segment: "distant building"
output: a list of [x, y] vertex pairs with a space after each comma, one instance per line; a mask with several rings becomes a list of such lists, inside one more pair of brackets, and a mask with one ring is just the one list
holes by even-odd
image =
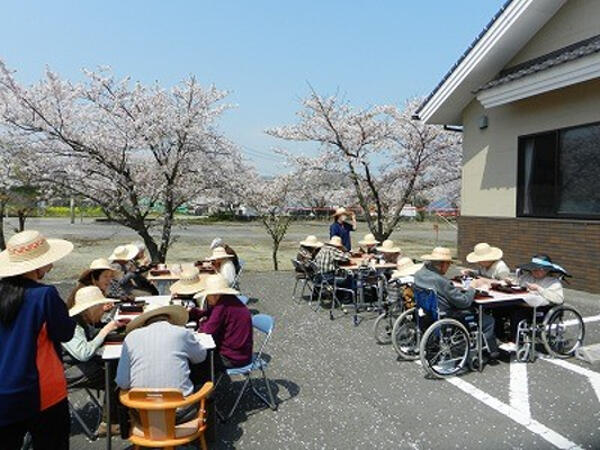
[[415, 117], [427, 123], [462, 126], [464, 132], [461, 213], [459, 220], [458, 249], [462, 261], [476, 242], [484, 241], [503, 247], [506, 259], [513, 267], [537, 252], [547, 253], [573, 274], [572, 287], [600, 293], [600, 271], [596, 262], [600, 251], [600, 0], [513, 0], [506, 3], [420, 107]]

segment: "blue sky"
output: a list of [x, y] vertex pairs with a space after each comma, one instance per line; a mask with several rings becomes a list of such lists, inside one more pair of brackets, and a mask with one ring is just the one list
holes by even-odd
[[134, 80], [172, 85], [192, 73], [204, 84], [214, 84], [231, 92], [229, 100], [239, 106], [224, 117], [223, 128], [265, 175], [281, 171], [281, 159], [272, 153], [272, 148], [283, 144], [263, 133], [264, 128], [294, 122], [300, 99], [308, 93], [307, 81], [322, 95], [340, 91], [351, 103], [361, 106], [382, 103], [402, 104], [407, 97], [428, 93], [499, 8], [505, 0], [459, 0], [305, 1], [180, 1], [46, 0], [4, 2], [0, 19], [0, 56], [23, 82], [33, 82], [41, 76], [46, 65], [68, 78], [81, 79], [81, 69], [109, 65], [118, 75], [131, 75]]

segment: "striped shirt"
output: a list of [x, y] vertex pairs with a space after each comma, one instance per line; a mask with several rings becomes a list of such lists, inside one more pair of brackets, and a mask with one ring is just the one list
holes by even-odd
[[329, 273], [334, 272], [338, 268], [339, 264], [345, 262], [349, 261], [349, 255], [336, 247], [328, 244], [325, 244], [322, 248], [317, 255], [315, 259], [315, 262], [320, 273]]
[[123, 389], [138, 388], [176, 388], [181, 390], [186, 397], [193, 392], [193, 385], [190, 379], [190, 363], [195, 364], [205, 361], [206, 351], [196, 339], [193, 332], [183, 327], [173, 325], [165, 321], [160, 321], [130, 332], [125, 339], [120, 360], [117, 369], [116, 384]]

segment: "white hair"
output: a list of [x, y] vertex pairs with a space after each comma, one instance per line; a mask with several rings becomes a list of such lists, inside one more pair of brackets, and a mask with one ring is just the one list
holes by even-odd
[[223, 239], [219, 237], [216, 237], [212, 242], [210, 246], [210, 249], [213, 250], [218, 247], [223, 247], [224, 243]]

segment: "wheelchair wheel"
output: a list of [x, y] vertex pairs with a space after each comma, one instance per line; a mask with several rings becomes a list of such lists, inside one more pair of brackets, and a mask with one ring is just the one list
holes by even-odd
[[409, 360], [413, 360], [417, 359], [419, 355], [420, 333], [421, 333], [417, 323], [417, 317], [418, 311], [414, 308], [412, 308], [407, 310], [396, 319], [393, 326], [391, 337], [392, 344], [397, 353], [404, 359]]
[[392, 313], [388, 311], [383, 313], [378, 316], [374, 323], [373, 330], [375, 340], [378, 344], [383, 345], [389, 345], [392, 341], [392, 332], [394, 320]]
[[544, 346], [549, 355], [559, 358], [566, 358], [572, 356], [577, 348], [582, 345], [585, 333], [585, 329], [583, 320], [581, 316], [573, 307], [560, 305], [553, 308], [546, 314], [543, 322], [541, 336]]
[[443, 378], [455, 375], [464, 368], [468, 361], [470, 349], [469, 333], [463, 324], [454, 319], [442, 319], [430, 326], [424, 334], [420, 347], [420, 356], [422, 364], [428, 374], [436, 378]]

